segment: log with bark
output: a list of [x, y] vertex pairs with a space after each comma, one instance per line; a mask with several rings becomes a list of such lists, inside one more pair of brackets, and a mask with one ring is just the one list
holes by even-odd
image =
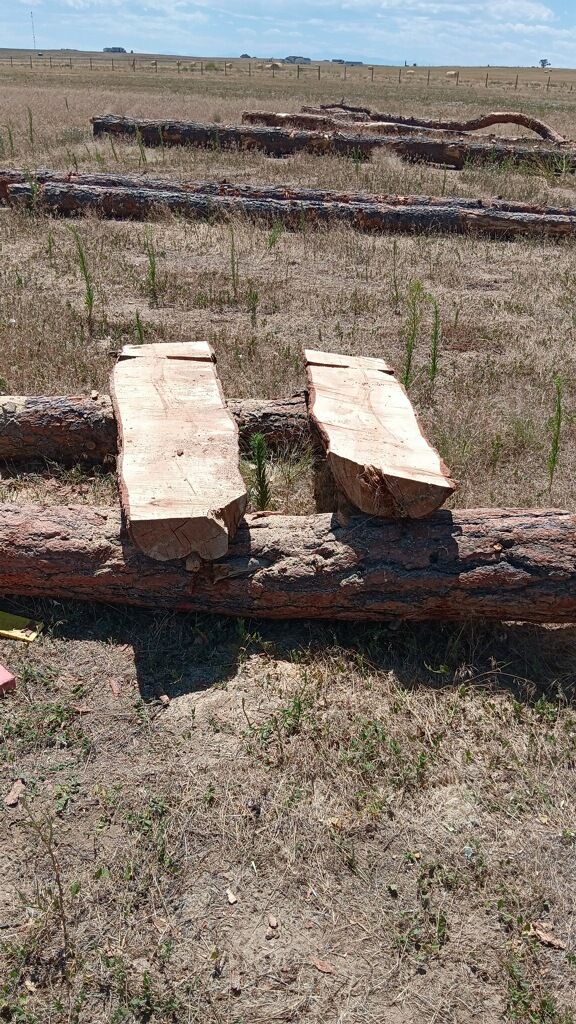
[[244, 150], [262, 150], [273, 157], [286, 156], [303, 151], [320, 154], [330, 153], [351, 156], [357, 159], [370, 159], [374, 143], [368, 138], [340, 133], [303, 132], [245, 126], [238, 127], [207, 123], [135, 119], [106, 115], [92, 118], [93, 133], [95, 137], [107, 134], [137, 138], [146, 146], [183, 145], [215, 149], [237, 148]]
[[454, 491], [456, 486], [438, 453], [426, 439], [407, 394], [390, 367], [382, 359], [304, 350], [309, 388], [309, 411], [312, 424], [319, 437], [337, 490], [354, 508], [379, 517], [417, 519], [429, 515], [440, 507]]
[[[44, 459], [70, 464], [81, 460], [97, 464], [113, 459], [117, 450], [117, 428], [110, 397], [95, 393], [93, 398], [85, 396], [44, 396], [32, 397], [0, 395], [0, 460], [14, 462]], [[271, 451], [282, 453], [304, 447], [310, 443], [308, 419], [304, 392], [287, 398], [271, 400], [232, 399], [226, 403], [238, 426], [241, 449], [248, 450], [250, 436], [258, 432], [264, 435]]]
[[369, 159], [376, 148], [411, 162], [425, 162], [461, 169], [468, 163], [497, 164], [506, 163], [512, 166], [529, 166], [537, 169], [566, 173], [576, 171], [576, 151], [572, 148], [547, 146], [539, 142], [503, 142], [465, 136], [447, 139], [415, 136], [393, 136], [337, 132], [314, 132], [250, 126], [234, 127], [186, 122], [150, 121], [129, 119], [110, 115], [92, 119], [94, 135], [111, 134], [139, 138], [145, 145], [189, 145], [217, 148], [261, 149], [273, 156], [284, 156], [303, 151], [318, 155], [333, 154], [345, 155], [357, 159]]
[[395, 197], [392, 202], [357, 201], [350, 195], [344, 201], [327, 199], [327, 192], [319, 200], [296, 198], [297, 190], [291, 190], [292, 198], [283, 199], [261, 198], [256, 187], [253, 199], [243, 195], [208, 195], [182, 190], [173, 191], [145, 188], [109, 188], [72, 184], [45, 183], [36, 185], [12, 184], [7, 187], [9, 202], [61, 216], [76, 216], [92, 212], [104, 217], [123, 219], [148, 219], [164, 209], [189, 218], [215, 220], [241, 216], [268, 225], [281, 224], [290, 229], [300, 230], [303, 223], [313, 226], [343, 222], [355, 229], [368, 232], [447, 233], [482, 233], [491, 236], [572, 237], [576, 230], [576, 219], [572, 210], [550, 209], [495, 202], [489, 206], [475, 200], [417, 198], [408, 206], [405, 198]]
[[366, 107], [351, 106], [342, 102], [338, 104], [323, 104], [318, 107], [302, 107], [302, 112], [312, 114], [318, 112], [319, 116], [326, 115], [327, 110], [339, 119], [351, 118], [377, 122], [395, 123], [400, 125], [442, 131], [451, 131], [466, 133], [483, 129], [499, 124], [514, 124], [532, 131], [543, 139], [562, 145], [568, 142], [565, 136], [557, 132], [550, 126], [539, 119], [518, 111], [495, 111], [466, 120], [447, 120], [416, 117], [410, 117], [400, 114], [381, 113]]
[[124, 346], [111, 376], [111, 395], [119, 432], [118, 474], [121, 504], [131, 537], [143, 553], [157, 560], [166, 561], [195, 555], [207, 560], [221, 558], [225, 553], [247, 506], [247, 493], [239, 468], [238, 428], [226, 405], [216, 369], [214, 352], [205, 341]]
[[[383, 204], [396, 207], [424, 206], [457, 209], [476, 209], [503, 212], [575, 216], [576, 208], [545, 206], [499, 200], [485, 200], [469, 197], [445, 196], [405, 195], [305, 188], [288, 185], [247, 184], [226, 181], [177, 181], [150, 177], [146, 174], [132, 175], [93, 173], [61, 172], [40, 168], [33, 172], [0, 168], [0, 202], [14, 200], [20, 193], [12, 185], [27, 185], [21, 194], [40, 203], [44, 192], [35, 186], [54, 185], [80, 186], [105, 191], [119, 189], [138, 192], [165, 192], [176, 195], [193, 195], [254, 200], [296, 202], [303, 200], [315, 203], [340, 203], [358, 205]], [[70, 213], [76, 212], [72, 191]], [[95, 191], [94, 198], [102, 195]]]
[[[352, 119], [346, 120], [344, 110], [341, 116], [337, 116], [336, 110], [331, 117], [326, 111], [322, 112], [317, 108], [305, 108], [299, 113], [289, 113], [262, 111], [245, 111], [242, 115], [242, 122], [246, 124], [261, 124], [270, 127], [295, 128], [316, 131], [330, 131], [393, 136], [398, 135], [418, 135], [423, 138], [427, 137], [448, 139], [450, 137], [461, 139], [465, 133], [460, 130], [435, 127], [428, 127], [417, 122], [413, 124], [395, 120], [387, 121]], [[515, 140], [499, 137], [499, 141], [513, 144]]]
[[106, 508], [7, 505], [0, 507], [0, 591], [5, 595], [73, 599], [242, 616], [367, 620], [459, 620], [470, 618], [560, 623], [576, 621], [575, 515], [557, 510], [480, 509], [451, 512], [443, 510], [425, 519], [407, 522], [358, 517], [341, 527], [333, 516], [287, 517], [270, 514], [251, 515], [241, 524], [226, 559], [201, 565], [196, 573], [187, 572], [182, 563], [158, 563], [141, 554], [121, 531], [120, 512]]

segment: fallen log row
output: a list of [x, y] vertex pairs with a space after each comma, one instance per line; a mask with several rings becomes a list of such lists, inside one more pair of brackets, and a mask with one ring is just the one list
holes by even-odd
[[142, 188], [98, 188], [81, 185], [48, 183], [44, 185], [14, 184], [8, 186], [8, 202], [61, 216], [77, 216], [90, 212], [114, 219], [148, 219], [163, 209], [187, 218], [215, 220], [239, 216], [269, 225], [279, 224], [297, 231], [303, 224], [317, 226], [338, 221], [365, 232], [450, 233], [466, 234], [477, 233], [508, 238], [518, 235], [536, 237], [573, 237], [576, 230], [575, 212], [542, 212], [537, 208], [527, 207], [528, 212], [505, 209], [509, 204], [486, 206], [449, 200], [443, 205], [416, 203], [411, 206], [396, 204], [365, 202], [314, 201], [302, 199], [282, 200], [210, 195], [181, 191], [165, 191]]
[[343, 103], [338, 104], [324, 104], [317, 107], [303, 107], [301, 111], [310, 113], [331, 111], [333, 116], [340, 118], [352, 116], [370, 121], [394, 123], [405, 126], [442, 131], [452, 131], [464, 133], [480, 130], [499, 124], [515, 124], [533, 132], [545, 140], [560, 144], [566, 144], [568, 140], [543, 121], [518, 111], [496, 111], [463, 121], [410, 117], [399, 114], [381, 113], [365, 107], [350, 106]]
[[[104, 394], [92, 398], [85, 396], [49, 396], [29, 397], [0, 395], [0, 461], [21, 462], [43, 459], [70, 464], [81, 460], [96, 464], [114, 459], [117, 451], [117, 428], [110, 398]], [[233, 400], [226, 403], [238, 426], [241, 448], [246, 451], [252, 434], [263, 433], [271, 451], [282, 453], [309, 445], [310, 437], [305, 395], [300, 393], [288, 398], [270, 401], [256, 400]]]
[[443, 136], [450, 135], [461, 138], [462, 132], [452, 131], [452, 132], [389, 121], [378, 122], [378, 121], [345, 120], [339, 117], [313, 112], [290, 113], [262, 111], [243, 111], [241, 118], [243, 124], [262, 125], [270, 127], [281, 127], [320, 131], [382, 134], [391, 136], [396, 135]]
[[12, 185], [26, 185], [21, 194], [37, 200], [43, 195], [35, 186], [59, 184], [99, 189], [124, 189], [149, 192], [167, 192], [177, 194], [236, 198], [269, 201], [292, 202], [304, 200], [316, 203], [338, 203], [358, 205], [383, 204], [394, 207], [418, 206], [457, 209], [485, 209], [503, 212], [571, 216], [576, 216], [576, 208], [541, 206], [495, 199], [487, 201], [471, 197], [382, 194], [304, 188], [284, 185], [245, 184], [225, 181], [178, 181], [152, 178], [145, 174], [137, 175], [61, 172], [41, 168], [32, 173], [19, 170], [0, 168], [0, 202], [7, 203], [20, 193]]
[[214, 148], [260, 149], [273, 156], [285, 156], [304, 151], [319, 155], [332, 154], [346, 155], [355, 159], [369, 159], [376, 148], [411, 162], [426, 162], [461, 169], [469, 163], [497, 164], [506, 163], [510, 166], [528, 166], [538, 169], [566, 173], [576, 171], [576, 153], [573, 149], [545, 146], [538, 142], [513, 143], [465, 137], [447, 140], [416, 136], [398, 137], [330, 132], [326, 133], [251, 126], [234, 127], [186, 122], [137, 120], [109, 115], [92, 119], [94, 136], [109, 134], [136, 138], [146, 145], [190, 145]]
[[364, 620], [459, 620], [470, 618], [560, 623], [576, 621], [575, 516], [565, 511], [488, 509], [438, 512], [428, 518], [407, 523], [358, 517], [341, 527], [333, 516], [289, 517], [258, 513], [242, 521], [226, 557], [214, 563], [202, 563], [196, 573], [187, 572], [182, 563], [158, 563], [139, 553], [122, 531], [119, 510], [81, 506], [45, 508], [39, 505], [0, 506], [0, 591], [6, 595], [82, 600], [279, 619], [304, 618]]

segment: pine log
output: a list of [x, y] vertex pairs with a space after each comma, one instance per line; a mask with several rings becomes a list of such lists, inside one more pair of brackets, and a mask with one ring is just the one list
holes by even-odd
[[121, 504], [132, 539], [143, 553], [157, 560], [164, 561], [196, 555], [208, 561], [226, 555], [229, 541], [246, 509], [247, 494], [239, 469], [238, 429], [225, 404], [211, 347], [205, 341], [124, 346], [111, 377], [111, 395], [119, 433], [118, 472]]
[[6, 595], [85, 600], [241, 616], [367, 620], [461, 620], [469, 618], [559, 623], [576, 621], [576, 517], [568, 511], [495, 509], [440, 511], [423, 520], [385, 522], [361, 516], [341, 527], [333, 516], [287, 517], [270, 514], [250, 516], [241, 524], [227, 557], [216, 563], [202, 563], [197, 573], [187, 572], [182, 563], [158, 563], [141, 554], [120, 531], [119, 511], [81, 506], [45, 508], [39, 505], [0, 506], [0, 592]]
[[543, 121], [518, 111], [497, 111], [466, 120], [449, 120], [409, 117], [399, 114], [381, 113], [365, 107], [357, 107], [341, 103], [322, 105], [317, 108], [303, 107], [301, 111], [311, 113], [317, 110], [321, 112], [330, 111], [339, 118], [345, 118], [351, 115], [370, 121], [394, 123], [404, 126], [443, 131], [453, 131], [464, 133], [480, 130], [499, 124], [515, 124], [533, 132], [545, 140], [559, 144], [566, 144], [568, 140]]
[[183, 191], [164, 191], [144, 188], [105, 188], [71, 184], [46, 183], [46, 185], [12, 184], [7, 187], [10, 202], [62, 216], [78, 216], [90, 211], [104, 217], [123, 219], [148, 219], [164, 209], [188, 218], [215, 220], [239, 216], [269, 225], [280, 223], [290, 229], [299, 230], [303, 223], [313, 226], [341, 221], [355, 229], [368, 232], [447, 233], [481, 233], [491, 236], [572, 237], [576, 230], [576, 218], [572, 209], [568, 211], [500, 203], [484, 206], [475, 200], [445, 199], [432, 202], [426, 196], [407, 206], [398, 196], [394, 202], [355, 201], [349, 195], [345, 202], [326, 200], [260, 198], [256, 197], [208, 195]]
[[215, 149], [237, 148], [244, 150], [262, 150], [272, 156], [286, 156], [303, 151], [321, 154], [329, 153], [352, 156], [356, 159], [370, 159], [373, 147], [372, 140], [355, 135], [313, 132], [302, 132], [246, 126], [241, 127], [189, 122], [135, 119], [107, 115], [92, 118], [93, 133], [95, 137], [107, 134], [137, 138], [146, 146], [185, 145]]
[[395, 376], [393, 369], [380, 359], [304, 350], [309, 388], [309, 411], [311, 419], [321, 439], [336, 487], [355, 508], [376, 517], [421, 519], [437, 510], [455, 490], [455, 484], [437, 452], [426, 439], [405, 390]]
[[[17, 462], [44, 459], [70, 464], [79, 461], [101, 463], [115, 457], [117, 449], [117, 428], [110, 398], [106, 395], [84, 396], [44, 396], [32, 397], [0, 395], [0, 460]], [[304, 393], [299, 393], [288, 398], [271, 400], [229, 400], [227, 405], [238, 426], [241, 449], [248, 449], [251, 434], [263, 433], [271, 451], [283, 453], [309, 444], [309, 426]]]
[[[457, 209], [481, 209], [499, 212], [570, 215], [576, 215], [576, 208], [544, 206], [493, 199], [488, 201], [473, 197], [409, 195], [304, 188], [287, 185], [243, 184], [239, 182], [217, 181], [179, 181], [151, 178], [147, 174], [133, 175], [91, 173], [59, 172], [41, 168], [33, 172], [0, 168], [0, 201], [7, 202], [19, 193], [11, 185], [25, 185], [24, 195], [32, 198], [31, 177], [35, 185], [61, 184], [108, 190], [123, 189], [150, 192], [166, 192], [184, 196], [194, 194], [205, 196], [296, 202], [302, 200], [318, 203], [340, 203], [356, 205], [372, 205], [380, 203], [396, 207], [424, 206]], [[41, 201], [43, 192], [37, 189], [36, 200]], [[73, 204], [70, 212], [76, 212]]]
[[358, 120], [354, 119], [347, 120], [342, 116], [328, 116], [326, 112], [313, 112], [319, 108], [311, 108], [308, 113], [304, 109], [299, 113], [289, 113], [262, 111], [243, 111], [242, 122], [246, 124], [259, 124], [271, 127], [282, 127], [318, 131], [332, 131], [364, 134], [368, 133], [392, 136], [397, 135], [442, 136], [443, 137], [452, 136], [462, 138], [462, 131], [433, 128], [393, 121]]
[[92, 119], [94, 136], [108, 133], [138, 138], [146, 145], [190, 145], [215, 148], [261, 149], [273, 156], [285, 156], [304, 151], [320, 155], [329, 153], [349, 156], [355, 159], [369, 159], [374, 149], [380, 149], [409, 161], [431, 163], [461, 169], [468, 163], [498, 164], [504, 162], [512, 166], [525, 166], [565, 173], [576, 171], [576, 153], [574, 149], [546, 146], [539, 142], [502, 142], [464, 136], [448, 140], [416, 136], [399, 137], [339, 132], [326, 133], [251, 126], [233, 127], [199, 123], [137, 120], [109, 115]]

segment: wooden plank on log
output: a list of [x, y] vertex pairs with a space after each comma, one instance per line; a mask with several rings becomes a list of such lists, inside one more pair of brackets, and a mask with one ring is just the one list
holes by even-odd
[[50, 183], [38, 186], [16, 183], [7, 186], [9, 201], [64, 216], [77, 216], [90, 212], [109, 218], [148, 219], [164, 209], [192, 219], [214, 220], [240, 216], [265, 224], [281, 223], [289, 229], [299, 230], [304, 223], [314, 226], [340, 221], [355, 229], [368, 232], [449, 233], [482, 233], [494, 237], [530, 236], [535, 237], [570, 237], [576, 233], [576, 217], [573, 210], [526, 207], [516, 204], [500, 203], [484, 206], [473, 200], [445, 200], [445, 204], [417, 201], [410, 206], [396, 198], [396, 202], [353, 201], [349, 196], [345, 201], [316, 200], [207, 195], [182, 191], [164, 191], [142, 187], [138, 189], [89, 187], [81, 185]]
[[371, 517], [355, 517], [342, 527], [332, 515], [297, 516], [249, 515], [240, 526], [225, 559], [201, 565], [197, 573], [187, 572], [181, 562], [160, 563], [143, 556], [120, 531], [120, 512], [109, 508], [0, 505], [0, 592], [6, 595], [96, 601], [246, 617], [370, 620], [462, 620], [468, 618], [560, 623], [576, 621], [576, 516], [568, 511], [507, 509], [441, 510], [424, 519], [380, 521]]
[[437, 510], [453, 492], [456, 486], [436, 451], [425, 438], [406, 392], [395, 376], [393, 369], [380, 359], [306, 350], [305, 355], [309, 387], [309, 408], [311, 419], [321, 438], [337, 489], [359, 510], [379, 517], [422, 518]]
[[[47, 459], [68, 464], [78, 461], [101, 463], [116, 456], [117, 449], [117, 427], [109, 395], [99, 395], [94, 398], [83, 396], [24, 396], [0, 395], [0, 460], [20, 462], [38, 459]], [[305, 395], [301, 392], [287, 398], [270, 400], [232, 399], [226, 404], [238, 427], [241, 450], [248, 450], [251, 435], [262, 432], [271, 451], [283, 453], [306, 446], [310, 441]]]
[[119, 480], [122, 505], [133, 540], [144, 553], [163, 562], [196, 554], [205, 560], [223, 556], [245, 510], [247, 495], [239, 470], [238, 432], [234, 420], [226, 408], [216, 371], [213, 351], [206, 342], [126, 345], [111, 377], [111, 392], [120, 437]]
[[273, 156], [283, 156], [303, 151], [318, 155], [337, 154], [359, 159], [369, 159], [376, 148], [397, 155], [410, 162], [425, 162], [461, 169], [469, 163], [498, 164], [504, 162], [511, 166], [529, 166], [561, 173], [573, 173], [576, 169], [576, 149], [572, 146], [545, 144], [539, 140], [514, 142], [467, 136], [445, 139], [422, 135], [394, 136], [343, 131], [319, 132], [291, 129], [245, 125], [236, 127], [190, 122], [155, 121], [107, 116], [92, 118], [93, 135], [111, 134], [138, 138], [146, 145], [189, 145], [217, 148], [261, 149]]

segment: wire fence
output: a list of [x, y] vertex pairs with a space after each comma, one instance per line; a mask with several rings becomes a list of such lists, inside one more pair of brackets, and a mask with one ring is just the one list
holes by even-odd
[[429, 86], [445, 85], [477, 87], [497, 87], [514, 90], [523, 89], [547, 92], [558, 90], [572, 92], [576, 83], [576, 72], [564, 71], [551, 72], [543, 70], [539, 76], [536, 69], [532, 69], [537, 77], [527, 77], [526, 72], [498, 70], [496, 74], [480, 69], [462, 69], [451, 71], [435, 68], [419, 68], [360, 65], [349, 66], [337, 63], [295, 64], [276, 61], [261, 61], [237, 59], [233, 61], [166, 58], [162, 59], [142, 58], [127, 54], [85, 57], [47, 56], [13, 56], [0, 58], [0, 68], [26, 68], [32, 71], [110, 72], [131, 74], [207, 76], [281, 79], [332, 80], [366, 83]]

